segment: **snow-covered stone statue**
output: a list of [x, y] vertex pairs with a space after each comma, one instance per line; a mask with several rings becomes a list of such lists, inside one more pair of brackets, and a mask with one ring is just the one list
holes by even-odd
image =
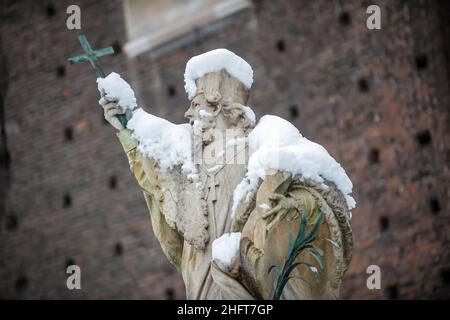
[[[103, 79], [97, 80], [106, 119], [119, 131], [118, 136], [128, 157], [131, 170], [143, 193], [149, 209], [154, 232], [167, 258], [182, 273], [188, 299], [291, 299], [338, 298], [342, 279], [351, 259], [352, 246], [351, 215], [355, 202], [351, 196], [352, 184], [344, 170], [323, 147], [303, 137], [291, 123], [278, 117], [266, 115], [256, 123], [255, 114], [246, 105], [253, 80], [253, 71], [249, 64], [233, 53], [224, 49], [217, 49], [192, 58], [187, 62], [185, 74], [185, 87], [191, 103], [185, 114], [190, 123], [177, 125], [152, 115], [137, 107], [132, 88], [118, 75], [113, 73]], [[126, 112], [130, 115], [126, 129], [115, 116]]]

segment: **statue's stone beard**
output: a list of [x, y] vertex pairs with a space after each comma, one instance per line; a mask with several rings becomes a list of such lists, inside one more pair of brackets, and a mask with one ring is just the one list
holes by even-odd
[[[224, 152], [227, 147], [227, 143], [226, 139], [233, 138], [231, 139], [239, 138], [243, 138], [236, 133], [239, 131], [227, 131], [238, 128], [232, 125], [224, 129], [223, 133], [221, 129], [216, 128], [217, 120], [217, 116], [210, 115], [212, 116], [206, 116], [199, 118], [190, 120], [190, 123], [193, 129], [193, 153], [196, 155], [202, 154], [205, 147], [211, 144], [218, 139], [223, 139], [222, 144], [215, 147], [222, 148], [224, 150], [215, 150], [219, 153]], [[236, 121], [236, 125], [239, 126], [239, 121]], [[241, 130], [245, 131], [245, 128]]]
[[214, 141], [214, 134], [216, 123], [216, 117], [204, 117], [198, 120], [194, 120], [192, 125], [193, 129], [194, 143], [196, 148], [198, 147], [207, 145]]

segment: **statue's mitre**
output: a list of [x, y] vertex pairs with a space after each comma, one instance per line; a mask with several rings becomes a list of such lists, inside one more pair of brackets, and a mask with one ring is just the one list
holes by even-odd
[[253, 82], [253, 71], [250, 65], [243, 59], [227, 49], [216, 49], [191, 58], [186, 65], [185, 76], [185, 88], [191, 101], [196, 95], [203, 94], [207, 97], [215, 98], [219, 96], [225, 101], [236, 102], [245, 105], [249, 96], [249, 91]]

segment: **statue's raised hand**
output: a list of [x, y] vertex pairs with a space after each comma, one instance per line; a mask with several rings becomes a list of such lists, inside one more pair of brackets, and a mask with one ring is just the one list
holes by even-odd
[[103, 94], [102, 93], [102, 97], [99, 102], [99, 103], [103, 108], [104, 112], [104, 116], [107, 122], [108, 122], [115, 128], [120, 131], [120, 130], [124, 129], [123, 125], [122, 125], [117, 116], [118, 115], [123, 114], [126, 112], [120, 108], [116, 101], [109, 101], [105, 98]]
[[291, 214], [290, 220], [298, 216], [301, 205], [300, 201], [294, 198], [280, 194], [274, 192], [269, 198], [276, 206], [272, 206], [272, 209], [262, 215], [262, 218], [268, 220], [269, 224], [268, 222], [266, 229], [271, 230], [273, 226], [274, 226], [280, 221], [285, 218], [288, 213], [292, 213]]

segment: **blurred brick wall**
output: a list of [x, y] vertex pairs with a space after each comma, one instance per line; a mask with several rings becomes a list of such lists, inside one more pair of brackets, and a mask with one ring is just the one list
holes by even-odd
[[[353, 212], [355, 246], [353, 262], [344, 282], [342, 298], [450, 298], [450, 250], [448, 192], [450, 155], [449, 144], [449, 5], [443, 1], [293, 1], [254, 1], [252, 8], [205, 28], [196, 29], [190, 41], [179, 41], [129, 60], [124, 53], [101, 59], [106, 71], [118, 71], [133, 85], [140, 103], [147, 111], [180, 123], [188, 103], [183, 87], [184, 66], [189, 57], [219, 47], [225, 47], [244, 57], [255, 69], [255, 82], [249, 104], [259, 117], [270, 112], [293, 122], [305, 136], [325, 146], [343, 166], [353, 181], [358, 208]], [[76, 32], [65, 29], [66, 7], [75, 1], [40, 2], [32, 1], [6, 1], [1, 11], [1, 69], [7, 76], [7, 86], [1, 85], [1, 106], [4, 111], [9, 165], [1, 166], [0, 298], [184, 298], [184, 290], [180, 276], [168, 263], [152, 233], [147, 210], [142, 196], [128, 172], [127, 163], [112, 129], [103, 122], [93, 72], [88, 64], [68, 66], [65, 58], [81, 52]], [[113, 44], [117, 50], [126, 42], [121, 1], [76, 1], [82, 11], [82, 29], [95, 49]], [[70, 292], [65, 286], [65, 266], [74, 263], [81, 265], [83, 290]], [[366, 288], [366, 267], [372, 264], [381, 266], [383, 291], [371, 291]], [[382, 30], [366, 30], [366, 6], [377, 3], [382, 9]]]

